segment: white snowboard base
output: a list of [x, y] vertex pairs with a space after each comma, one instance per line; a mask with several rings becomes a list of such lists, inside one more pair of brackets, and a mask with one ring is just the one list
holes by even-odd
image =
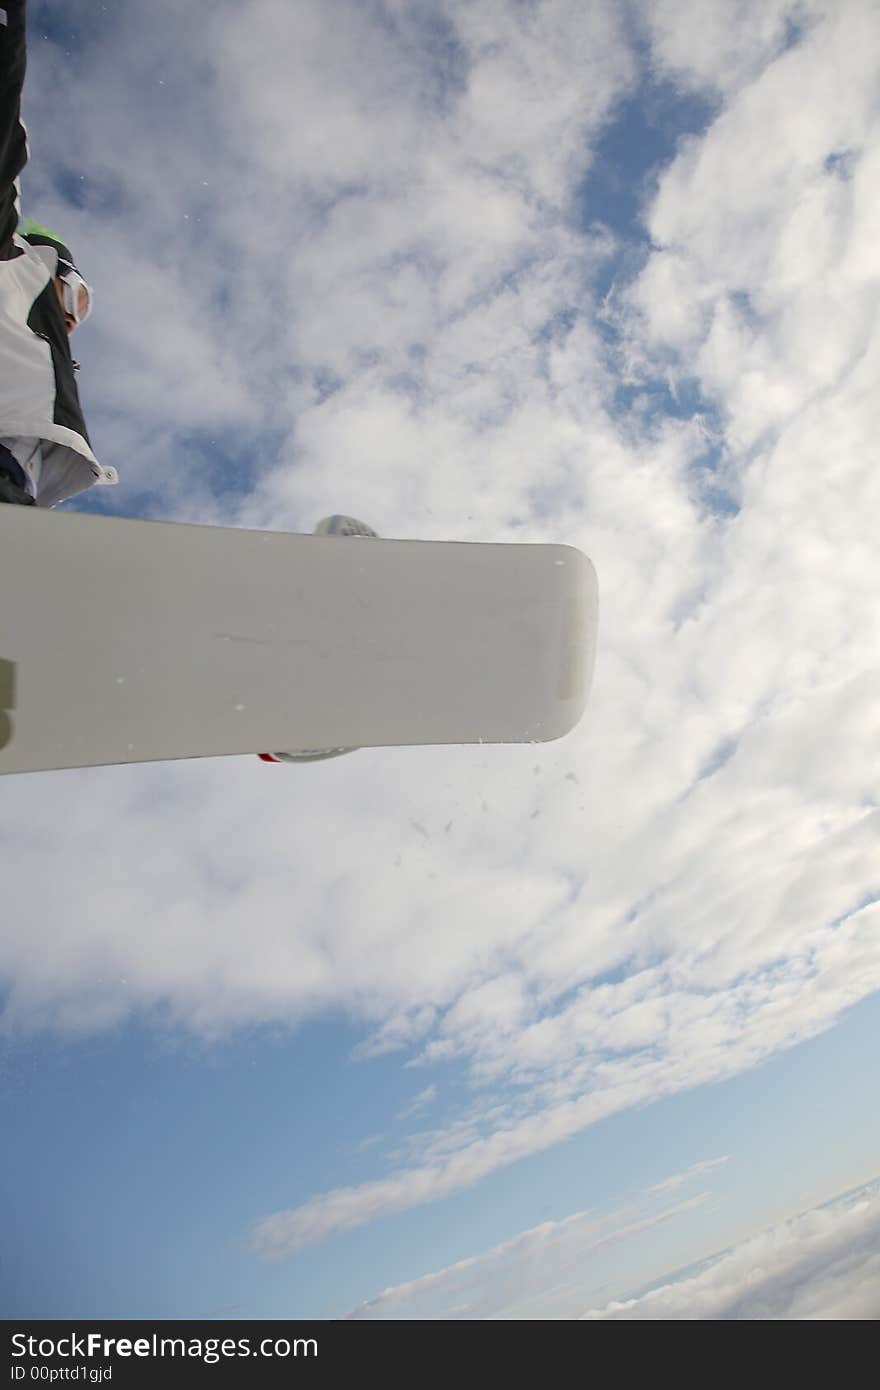
[[576, 724], [585, 706], [594, 663], [598, 604], [595, 570], [581, 551], [562, 545], [465, 543], [329, 537], [132, 520], [4, 505], [0, 507], [0, 772], [313, 748], [546, 741], [562, 736]]

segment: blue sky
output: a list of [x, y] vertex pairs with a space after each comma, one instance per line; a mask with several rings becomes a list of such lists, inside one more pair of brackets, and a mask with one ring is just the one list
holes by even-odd
[[359, 1137], [414, 1096], [413, 1080], [385, 1060], [350, 1067], [351, 1030], [312, 1024], [295, 1040], [256, 1038], [211, 1050], [159, 1043], [141, 1029], [60, 1048], [35, 1042], [10, 1047], [5, 1055], [8, 1200], [14, 1257], [7, 1265], [3, 1300], [8, 1316], [141, 1317], [338, 1317], [382, 1289], [425, 1273], [426, 1252], [442, 1267], [494, 1247], [516, 1232], [587, 1209], [610, 1213], [631, 1203], [648, 1207], [643, 1191], [708, 1159], [723, 1161], [676, 1188], [676, 1197], [706, 1196], [702, 1204], [566, 1271], [563, 1288], [524, 1288], [521, 1316], [573, 1316], [604, 1281], [637, 1287], [871, 1177], [880, 1138], [880, 1120], [872, 1103], [879, 1010], [876, 998], [852, 1010], [837, 1028], [749, 1073], [615, 1117], [451, 1200], [336, 1240], [285, 1265], [257, 1265], [240, 1235], [269, 1203], [306, 1197], [317, 1187], [376, 1172], [376, 1146], [357, 1152]]
[[3, 778], [0, 835], [4, 873], [2, 1110], [7, 1143], [0, 1298], [9, 1315], [33, 1317], [864, 1317], [880, 1308], [877, 1084], [878, 955], [876, 546], [878, 113], [873, 66], [880, 12], [872, 3], [708, 3], [698, 30], [683, 4], [340, 4], [205, 4], [31, 4], [24, 211], [63, 233], [96, 292], [96, 310], [75, 341], [94, 452], [120, 470], [121, 484], [77, 498], [72, 509], [303, 532], [334, 510], [358, 514], [385, 534], [431, 539], [563, 541], [589, 553], [599, 573], [602, 628], [591, 707], [575, 733], [542, 748], [376, 749], [297, 770], [239, 758]]

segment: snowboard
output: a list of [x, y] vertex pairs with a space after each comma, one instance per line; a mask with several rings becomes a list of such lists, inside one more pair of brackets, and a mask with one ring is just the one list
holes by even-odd
[[399, 745], [543, 742], [570, 732], [584, 711], [595, 658], [598, 598], [595, 571], [586, 556], [568, 545], [449, 542], [319, 536], [121, 518], [0, 505], [0, 773], [276, 751]]

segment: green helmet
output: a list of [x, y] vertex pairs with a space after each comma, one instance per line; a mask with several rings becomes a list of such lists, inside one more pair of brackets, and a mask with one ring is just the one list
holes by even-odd
[[[20, 224], [18, 234], [32, 246], [47, 245], [52, 247], [58, 254], [57, 276], [63, 281], [64, 307], [77, 323], [83, 322], [90, 312], [93, 301], [93, 292], [80, 275], [67, 244], [54, 232], [29, 217]], [[87, 291], [83, 299], [80, 289]]]
[[59, 260], [59, 273], [61, 273], [60, 267], [62, 262], [71, 268], [76, 269], [71, 253], [66, 243], [54, 232], [30, 218], [29, 218], [22, 222], [18, 230], [19, 234], [32, 245], [50, 245], [58, 252]]

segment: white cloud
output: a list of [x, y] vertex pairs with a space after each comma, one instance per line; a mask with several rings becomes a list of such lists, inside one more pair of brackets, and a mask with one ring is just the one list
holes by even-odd
[[[454, 1135], [451, 1154], [430, 1136], [422, 1147], [421, 1162], [378, 1180], [329, 1191], [292, 1209], [271, 1214], [254, 1227], [254, 1249], [265, 1258], [278, 1259], [374, 1219], [443, 1198], [528, 1155], [544, 1151], [608, 1115], [680, 1090], [732, 1075], [822, 1030], [844, 1007], [880, 986], [880, 957], [876, 927], [880, 908], [861, 910], [827, 935], [829, 942], [806, 963], [794, 957], [782, 969], [768, 963], [761, 972], [752, 969], [738, 986], [713, 993], [699, 988], [679, 989], [658, 971], [646, 971], [622, 984], [586, 992], [558, 1018], [542, 1019], [512, 1039], [496, 1033], [484, 1051], [491, 1054], [505, 1042], [504, 1071], [529, 1088], [524, 1101], [491, 1107], [483, 1133], [479, 1112]], [[654, 1023], [634, 1039], [627, 1017], [633, 1011], [624, 996], [658, 988], [649, 1008]], [[498, 1065], [486, 1064], [477, 1052], [478, 1069], [500, 1079]]]
[[404, 1119], [409, 1118], [426, 1110], [433, 1104], [437, 1097], [437, 1086], [432, 1083], [420, 1091], [409, 1104], [398, 1113], [398, 1119]]
[[[854, 384], [846, 380], [876, 344], [875, 325], [880, 282], [868, 248], [876, 243], [880, 124], [871, 41], [880, 29], [880, 10], [856, 1], [821, 10], [812, 6], [806, 36], [733, 94], [703, 137], [688, 139], [663, 177], [647, 223], [657, 249], [631, 291], [630, 302], [639, 312], [639, 352], [650, 354], [667, 345], [686, 356], [683, 366], [700, 378], [703, 391], [721, 401], [727, 414], [726, 443], [740, 454], [768, 440], [768, 432], [796, 422], [815, 399], [834, 409], [826, 393]], [[706, 9], [725, 20], [743, 36], [734, 9], [724, 5]], [[808, 104], [799, 99], [805, 89], [812, 94]]]
[[681, 1173], [675, 1174], [654, 1185], [648, 1190], [650, 1194], [660, 1194], [677, 1189], [693, 1177], [710, 1172], [722, 1166], [728, 1162], [728, 1156], [700, 1161]]
[[[672, 6], [644, 7], [655, 71], [720, 102], [705, 133], [682, 142], [646, 214], [654, 246], [636, 280], [596, 304], [589, 278], [616, 248], [612, 234], [580, 233], [574, 194], [615, 102], [635, 92], [640, 74], [612, 4], [518, 9], [451, 4], [433, 58], [409, 6], [349, 7], [338, 26], [320, 5], [289, 7], [254, 0], [244, 7], [128, 8], [64, 81], [39, 47], [31, 69], [31, 210], [51, 224], [61, 208], [39, 163], [59, 122], [83, 168], [115, 193], [114, 212], [88, 202], [61, 224], [107, 310], [82, 330], [83, 381], [97, 452], [124, 475], [116, 506], [144, 490], [163, 515], [307, 529], [326, 511], [353, 510], [390, 535], [572, 542], [592, 555], [601, 580], [601, 644], [591, 709], [575, 735], [541, 749], [386, 750], [293, 771], [242, 760], [6, 779], [3, 786], [5, 1027], [91, 1030], [138, 1016], [210, 1036], [342, 1010], [364, 1028], [363, 1058], [398, 1048], [407, 1062], [462, 1061], [480, 1090], [434, 1132], [412, 1136], [398, 1171], [266, 1217], [257, 1243], [274, 1254], [456, 1190], [623, 1107], [734, 1073], [820, 1030], [880, 984], [876, 873], [878, 688], [875, 632], [878, 398], [876, 97], [867, 71], [876, 6], [706, 6], [705, 45]], [[621, 415], [613, 391], [624, 377], [632, 385], [701, 386], [703, 417], [657, 421], [637, 403]], [[253, 439], [253, 488], [189, 446], [189, 430]], [[706, 497], [719, 483], [741, 507], [736, 517], [715, 514]], [[803, 36], [785, 51], [785, 19], [801, 16]]]
[[880, 1183], [875, 1182], [834, 1202], [799, 1215], [743, 1241], [733, 1249], [705, 1263], [697, 1274], [667, 1283], [639, 1297], [613, 1302], [582, 1315], [588, 1320], [665, 1319], [700, 1320], [876, 1320], [880, 1315]]
[[807, 30], [821, 12], [819, 5], [792, 0], [709, 0], [701, 6], [699, 26], [684, 22], [680, 5], [674, 0], [653, 0], [641, 6], [641, 16], [651, 35], [653, 57], [662, 69], [671, 73], [687, 87], [704, 87], [728, 95], [759, 78], [763, 70], [783, 52], [792, 31]]

